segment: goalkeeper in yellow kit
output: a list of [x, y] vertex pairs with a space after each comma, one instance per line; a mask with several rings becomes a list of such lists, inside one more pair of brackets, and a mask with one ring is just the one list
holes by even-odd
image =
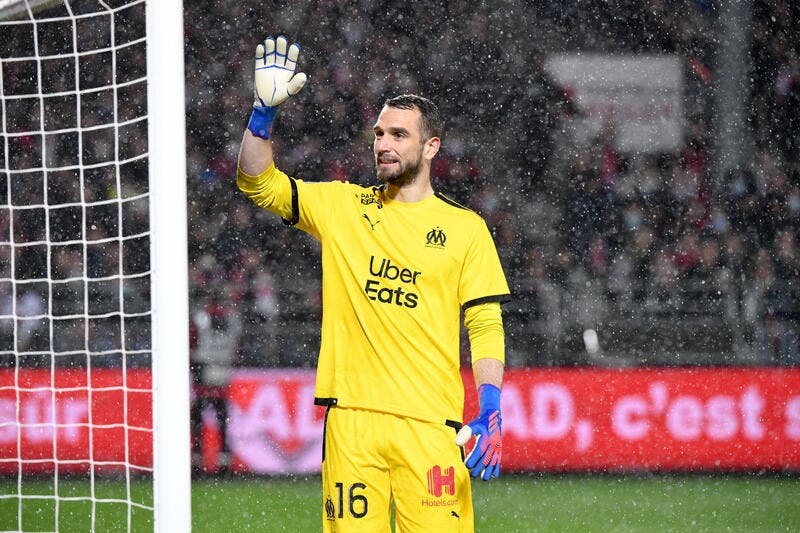
[[[470, 475], [487, 480], [499, 474], [501, 447], [500, 391], [504, 365], [504, 339], [500, 303], [508, 298], [509, 291], [492, 238], [482, 218], [432, 189], [429, 168], [441, 145], [441, 121], [435, 104], [417, 95], [403, 95], [387, 100], [374, 125], [374, 153], [379, 185], [367, 188], [346, 182], [312, 183], [294, 179], [275, 167], [270, 139], [277, 106], [304, 87], [306, 75], [295, 72], [300, 48], [281, 37], [267, 39], [256, 48], [254, 108], [239, 153], [238, 186], [253, 202], [321, 241], [323, 314], [321, 342], [316, 381], [316, 404], [326, 406], [322, 466], [322, 519], [324, 531], [389, 532], [391, 503], [395, 503], [397, 531], [473, 531]], [[459, 369], [459, 331], [462, 312], [469, 335], [473, 369], [481, 406], [478, 416], [462, 428], [464, 390]], [[473, 434], [478, 437], [471, 453], [463, 462], [463, 446]]]

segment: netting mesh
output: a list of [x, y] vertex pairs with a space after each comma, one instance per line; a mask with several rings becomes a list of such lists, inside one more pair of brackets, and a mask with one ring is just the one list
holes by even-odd
[[[138, 511], [152, 512], [152, 496], [137, 488], [140, 478], [150, 476], [152, 460], [150, 405], [151, 330], [150, 285], [145, 2], [47, 2], [44, 10], [18, 9], [12, 20], [0, 20], [0, 107], [2, 111], [2, 137], [0, 195], [0, 476], [4, 476], [0, 498], [0, 530], [63, 530], [69, 515], [85, 513], [76, 505], [84, 504], [91, 529], [102, 529], [103, 512], [112, 516], [115, 529], [132, 528]], [[125, 481], [118, 492], [103, 493], [108, 476]], [[64, 478], [77, 474], [89, 483], [77, 489]]]

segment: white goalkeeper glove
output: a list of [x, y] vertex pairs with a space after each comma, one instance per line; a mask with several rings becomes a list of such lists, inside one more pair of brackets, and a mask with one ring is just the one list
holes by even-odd
[[269, 139], [277, 110], [277, 106], [300, 91], [307, 81], [307, 76], [303, 73], [295, 73], [300, 49], [300, 45], [295, 43], [288, 47], [287, 37], [280, 36], [275, 39], [271, 37], [266, 38], [264, 42], [259, 44], [256, 50], [255, 65], [254, 99], [253, 112], [247, 127], [254, 135], [265, 139]]

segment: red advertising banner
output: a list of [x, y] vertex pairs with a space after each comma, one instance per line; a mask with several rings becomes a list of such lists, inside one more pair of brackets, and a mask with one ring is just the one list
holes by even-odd
[[[660, 470], [800, 470], [800, 369], [507, 369], [503, 390], [503, 470], [509, 471]], [[151, 378], [148, 370], [128, 370], [125, 380], [118, 369], [92, 370], [90, 384], [85, 370], [20, 369], [0, 371], [0, 474], [16, 473], [20, 463], [25, 473], [51, 472], [58, 461], [60, 472], [86, 473], [92, 464], [99, 470], [117, 471], [125, 464], [148, 469], [152, 464]], [[237, 370], [228, 389], [228, 441], [233, 471], [269, 474], [318, 472], [320, 467], [324, 409], [313, 405], [314, 370], [289, 369], [285, 370]], [[466, 420], [478, 411], [471, 373], [464, 372], [467, 393]]]
[[93, 369], [90, 374], [84, 369], [56, 369], [54, 373], [47, 369], [21, 369], [17, 372], [10, 369], [0, 371], [0, 473], [17, 473], [20, 467], [25, 474], [52, 472], [57, 461], [59, 471], [67, 473], [87, 473], [93, 464], [96, 471], [120, 472], [126, 465], [149, 469], [152, 465], [152, 410], [151, 375], [149, 370], [128, 370], [125, 377], [119, 369]]
[[[503, 429], [503, 467], [506, 471], [659, 470], [800, 470], [800, 369], [695, 369], [508, 369], [502, 395]], [[319, 470], [324, 409], [313, 406], [313, 370], [299, 371], [249, 371], [236, 374], [230, 388], [230, 417], [229, 441], [237, 469], [261, 473], [309, 472]], [[465, 420], [471, 418], [478, 410], [471, 373], [465, 372], [467, 399]]]
[[287, 369], [283, 370], [240, 370], [234, 373], [228, 391], [228, 442], [232, 456], [231, 466], [234, 471], [264, 474], [309, 473], [320, 471], [323, 429], [324, 408], [314, 405], [315, 372], [311, 370]]
[[[507, 372], [502, 395], [503, 437], [503, 467], [507, 470], [796, 470], [800, 469], [800, 369], [697, 368], [693, 369], [512, 369]], [[474, 387], [467, 386], [466, 419], [478, 410]], [[464, 383], [471, 383], [472, 377], [466, 373]]]

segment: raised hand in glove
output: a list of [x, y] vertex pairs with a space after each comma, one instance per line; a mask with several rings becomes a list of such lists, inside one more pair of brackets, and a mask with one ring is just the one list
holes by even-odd
[[265, 139], [269, 139], [277, 110], [277, 106], [300, 91], [306, 82], [307, 77], [303, 72], [295, 73], [300, 49], [300, 45], [295, 43], [288, 47], [287, 37], [281, 36], [276, 38], [267, 37], [264, 42], [259, 44], [256, 50], [255, 67], [254, 99], [253, 112], [247, 127], [254, 135]]

